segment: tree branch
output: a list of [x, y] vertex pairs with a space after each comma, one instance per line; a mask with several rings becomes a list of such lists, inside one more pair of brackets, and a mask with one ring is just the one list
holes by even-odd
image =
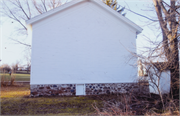
[[[8, 10], [9, 12], [13, 17], [14, 18], [10, 17], [11, 18], [15, 20], [20, 23], [21, 27], [22, 25], [24, 29], [27, 30], [26, 26], [21, 23], [21, 22], [13, 13], [5, 3], [3, 0], [3, 3]], [[4, 14], [8, 16], [10, 15]]]
[[45, 5], [45, 0], [41, 0], [42, 3], [45, 10], [45, 12], [47, 12], [46, 3]]
[[15, 39], [9, 38], [12, 40], [18, 43], [19, 44], [25, 45], [26, 46], [31, 47], [31, 45], [21, 42]]
[[162, 9], [162, 10], [167, 18], [168, 16], [169, 18], [169, 13], [168, 12], [162, 3], [162, 0], [159, 0], [158, 2], [160, 5]]
[[155, 20], [145, 16], [135, 12], [129, 9], [125, 8], [127, 10], [135, 14], [145, 18], [152, 21], [157, 21], [159, 20]]
[[166, 3], [167, 2], [161, 1], [173, 10], [179, 15], [180, 15], [180, 14], [177, 10], [176, 12], [176, 9], [180, 8], [180, 6], [179, 6], [175, 9]]
[[19, 6], [19, 7], [21, 10], [25, 15], [28, 20], [30, 19], [27, 14], [22, 7], [22, 6], [19, 0], [17, 2]]

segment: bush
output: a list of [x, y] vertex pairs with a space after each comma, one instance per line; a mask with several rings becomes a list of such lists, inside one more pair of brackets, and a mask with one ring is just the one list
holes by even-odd
[[0, 66], [0, 68], [1, 72], [7, 73], [5, 72], [10, 72], [11, 70], [10, 66], [8, 64], [4, 64]]

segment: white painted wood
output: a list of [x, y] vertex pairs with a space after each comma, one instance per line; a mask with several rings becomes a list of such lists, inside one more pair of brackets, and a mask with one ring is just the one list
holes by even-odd
[[[161, 73], [161, 74], [159, 82], [159, 87], [161, 94], [168, 94], [170, 91], [170, 71], [168, 70], [164, 71]], [[150, 92], [152, 93], [159, 94], [158, 89], [157, 91], [157, 87], [155, 88], [152, 87], [152, 86], [148, 86], [150, 87]], [[158, 78], [156, 76], [152, 77], [156, 80], [156, 84], [158, 85]], [[151, 83], [150, 83], [150, 84], [154, 85]]]
[[85, 85], [83, 84], [76, 84], [76, 95], [85, 95]]
[[163, 72], [162, 71], [160, 82], [160, 89], [162, 94], [168, 94], [170, 91], [170, 71], [168, 70]]
[[76, 4], [76, 6], [80, 4], [83, 4], [85, 2], [90, 2], [95, 4], [93, 5], [97, 5], [107, 12], [111, 13], [113, 15], [117, 18], [122, 21], [128, 25], [132, 28], [134, 28], [137, 32], [137, 34], [141, 33], [142, 29], [143, 28], [141, 28], [131, 21], [125, 17], [121, 15], [117, 12], [115, 11], [111, 8], [102, 2], [103, 1], [97, 0], [74, 0], [70, 2], [63, 5], [59, 7], [44, 13], [31, 19], [26, 21], [26, 24], [33, 24], [44, 19], [53, 16], [51, 15], [56, 15], [56, 13], [61, 12], [62, 12], [67, 9], [70, 8], [74, 7]]
[[131, 54], [128, 50], [136, 53], [136, 36], [137, 30], [118, 18], [110, 12], [104, 9], [93, 2], [82, 2], [67, 9], [52, 15], [32, 24], [32, 39], [32, 54], [31, 61], [32, 59], [31, 72], [31, 84], [49, 84], [90, 83], [115, 83], [132, 82], [136, 79], [137, 75], [137, 69], [128, 64], [133, 64], [137, 61], [132, 62], [128, 62], [129, 56]]

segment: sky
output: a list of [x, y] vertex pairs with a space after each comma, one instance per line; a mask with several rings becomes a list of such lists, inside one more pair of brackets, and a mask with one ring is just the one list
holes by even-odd
[[[27, 49], [27, 47], [21, 44], [16, 44], [18, 43], [14, 41], [9, 38], [14, 38], [22, 41], [26, 43], [31, 43], [31, 40], [28, 39], [27, 36], [20, 36], [17, 34], [17, 30], [16, 30], [19, 25], [14, 21], [1, 15], [0, 18], [0, 61], [1, 59], [0, 65], [3, 64], [7, 64], [11, 65], [17, 62], [18, 62], [22, 65], [23, 65], [27, 64], [28, 60], [27, 57], [29, 57], [29, 52]], [[158, 34], [160, 33], [160, 31], [158, 23], [154, 23], [151, 21], [145, 18], [135, 14], [127, 10], [123, 11], [126, 13], [126, 17], [136, 24], [140, 26], [143, 30], [141, 34], [138, 35], [137, 40], [137, 49], [142, 48], [145, 46], [152, 46], [149, 44], [145, 41], [147, 37], [152, 39], [156, 39]], [[156, 19], [156, 15], [153, 8], [152, 1], [153, 0], [118, 0], [118, 4], [122, 6], [124, 6], [128, 9], [140, 14], [148, 17], [154, 19]], [[155, 29], [156, 31], [153, 30]]]

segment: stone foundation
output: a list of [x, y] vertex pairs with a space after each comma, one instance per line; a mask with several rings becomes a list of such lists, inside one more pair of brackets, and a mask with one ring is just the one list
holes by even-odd
[[75, 84], [55, 84], [51, 85], [53, 84], [49, 85], [45, 84], [46, 85], [30, 85], [31, 92], [31, 96], [37, 97], [38, 96], [53, 96], [57, 95], [62, 96], [70, 96], [75, 95], [76, 91], [76, 87]]
[[[91, 95], [108, 94], [126, 93], [136, 92], [134, 93], [141, 93], [145, 94], [149, 93], [149, 83], [147, 82], [142, 82], [140, 83], [91, 83], [85, 84], [85, 94], [87, 95]], [[32, 85], [30, 86], [31, 92], [31, 96], [37, 97], [38, 96], [71, 96], [75, 96], [76, 94], [76, 84], [54, 84], [49, 85], [45, 84], [46, 85]]]
[[139, 83], [107, 83], [103, 84], [86, 84], [86, 95], [91, 95], [106, 94], [110, 94], [123, 93], [138, 92], [145, 93], [149, 93], [149, 85], [147, 84], [148, 85], [147, 87], [144, 83], [144, 85], [140, 85]]

